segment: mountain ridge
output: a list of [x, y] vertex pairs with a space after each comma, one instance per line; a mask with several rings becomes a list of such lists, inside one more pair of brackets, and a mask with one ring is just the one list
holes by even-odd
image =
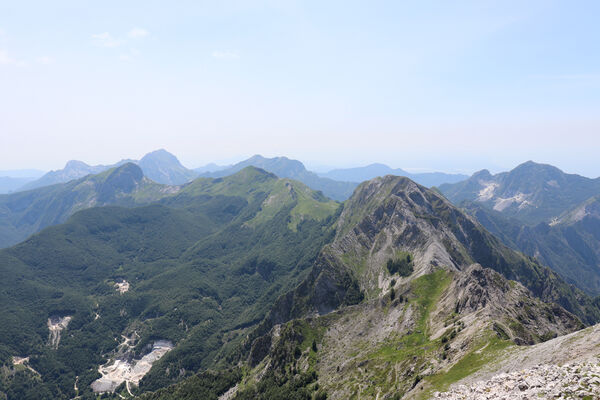
[[197, 173], [184, 167], [175, 156], [163, 149], [160, 149], [147, 154], [138, 161], [137, 160], [125, 159], [111, 165], [89, 165], [82, 161], [76, 160], [72, 160], [68, 161], [63, 169], [49, 172], [38, 179], [28, 183], [17, 190], [22, 191], [28, 190], [60, 183], [65, 183], [75, 179], [79, 179], [91, 174], [97, 174], [122, 165], [128, 163], [134, 163], [139, 165], [142, 169], [147, 177], [158, 183], [167, 184], [182, 184], [188, 182], [197, 177]]
[[48, 226], [63, 222], [76, 211], [94, 206], [113, 204], [127, 205], [142, 204], [155, 200], [173, 191], [178, 191], [177, 187], [171, 187], [155, 183], [144, 177], [142, 171], [136, 164], [126, 163], [118, 167], [104, 171], [95, 175], [90, 175], [68, 182], [0, 196], [0, 248], [15, 244], [31, 235]]
[[317, 174], [320, 176], [342, 181], [361, 182], [369, 180], [379, 176], [392, 175], [401, 176], [405, 176], [418, 183], [427, 187], [438, 186], [445, 183], [456, 183], [468, 178], [468, 176], [463, 174], [451, 174], [440, 172], [411, 173], [399, 168], [394, 169], [384, 164], [378, 163], [374, 163], [363, 167], [357, 167], [341, 169], [335, 169], [325, 173]]
[[542, 222], [549, 222], [571, 208], [593, 196], [600, 194], [600, 178], [593, 179], [574, 174], [566, 174], [556, 167], [546, 164], [539, 164], [529, 160], [510, 171], [492, 175], [486, 170], [479, 171], [463, 182], [452, 184], [444, 184], [439, 186], [439, 190], [456, 205], [466, 200], [479, 202], [508, 216], [515, 217], [529, 225], [533, 225]]
[[[570, 297], [576, 305], [583, 294], [574, 292], [550, 271], [502, 245], [478, 224], [439, 195], [405, 178], [387, 176], [362, 183], [344, 207], [339, 217], [333, 242], [324, 247], [306, 279], [292, 291], [279, 298], [263, 322], [246, 338], [245, 347], [252, 372], [236, 386], [234, 399], [267, 398], [275, 393], [274, 382], [292, 393], [307, 393], [293, 388], [293, 382], [305, 379], [310, 387], [320, 388], [327, 393], [327, 398], [340, 399], [358, 396], [390, 396], [395, 393], [412, 398], [446, 386], [444, 368], [454, 368], [469, 359], [478, 347], [489, 344], [490, 354], [508, 345], [507, 339], [523, 344], [537, 342], [578, 329], [581, 325], [578, 319], [557, 305], [544, 303], [540, 300], [564, 302], [564, 296]], [[406, 275], [391, 274], [385, 269], [386, 261], [407, 253], [412, 255], [413, 269]], [[472, 246], [481, 240], [473, 234], [482, 235], [484, 249]], [[526, 285], [507, 280], [506, 276], [520, 280]], [[389, 370], [391, 360], [401, 367]], [[395, 380], [386, 379], [395, 370]], [[556, 292], [548, 291], [546, 285], [555, 287]], [[487, 264], [496, 271], [474, 263]], [[592, 321], [599, 319], [597, 309], [593, 317]], [[423, 354], [420, 347], [430, 349]]]
[[316, 190], [322, 191], [327, 196], [338, 201], [342, 201], [348, 198], [356, 186], [356, 184], [351, 182], [342, 182], [320, 177], [316, 174], [307, 170], [301, 162], [284, 157], [266, 158], [259, 155], [254, 155], [248, 159], [240, 162], [228, 168], [217, 171], [203, 173], [201, 176], [208, 177], [221, 177], [229, 175], [249, 166], [257, 167], [273, 173], [280, 177], [294, 179], [303, 183]]

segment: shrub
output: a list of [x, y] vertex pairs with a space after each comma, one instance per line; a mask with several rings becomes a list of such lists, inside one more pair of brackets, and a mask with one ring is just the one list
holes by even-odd
[[410, 276], [413, 272], [413, 256], [409, 253], [401, 253], [395, 258], [390, 258], [387, 262], [386, 267], [391, 275], [398, 274], [405, 277]]

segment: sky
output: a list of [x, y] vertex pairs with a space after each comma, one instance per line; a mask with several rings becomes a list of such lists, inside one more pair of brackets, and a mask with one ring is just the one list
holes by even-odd
[[191, 169], [211, 162], [230, 163], [254, 155], [295, 157], [314, 169], [363, 165], [379, 162], [413, 171], [435, 170], [470, 173], [483, 168], [501, 172], [528, 160], [553, 164], [566, 171], [593, 177], [600, 177], [600, 30], [598, 1], [483, 1], [375, 1], [241, 1], [50, 1], [0, 0], [0, 170], [23, 168], [60, 169], [71, 158], [94, 164], [109, 164], [124, 158], [136, 159], [153, 150], [165, 147]]

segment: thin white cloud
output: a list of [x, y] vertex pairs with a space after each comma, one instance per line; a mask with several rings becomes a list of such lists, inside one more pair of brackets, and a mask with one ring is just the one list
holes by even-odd
[[149, 35], [150, 33], [146, 30], [142, 28], [136, 28], [138, 27], [131, 29], [128, 33], [128, 37], [135, 39], [143, 38]]
[[92, 34], [92, 38], [95, 45], [101, 47], [117, 47], [119, 46], [124, 42], [120, 39], [114, 38], [111, 34], [107, 32], [96, 34]]
[[231, 60], [235, 59], [239, 59], [240, 57], [239, 53], [235, 51], [215, 51], [212, 53], [212, 57], [219, 59], [231, 59]]

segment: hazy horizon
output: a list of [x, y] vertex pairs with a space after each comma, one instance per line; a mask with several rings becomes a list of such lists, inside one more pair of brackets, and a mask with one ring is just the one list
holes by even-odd
[[[407, 172], [412, 173], [443, 172], [443, 173], [471, 175], [483, 169], [487, 169], [493, 174], [509, 171], [521, 164], [530, 161], [539, 162], [535, 160], [524, 160], [505, 169], [484, 167], [479, 169], [466, 171], [443, 169], [433, 169], [408, 167], [400, 165], [389, 164], [378, 161], [369, 162], [360, 164], [349, 164], [331, 165], [308, 162], [281, 154], [271, 156], [274, 157], [285, 157], [302, 162], [307, 170], [318, 173], [326, 173], [336, 169], [342, 169], [364, 167], [373, 164], [384, 164], [389, 167], [395, 169], [402, 169]], [[64, 161], [61, 166], [51, 169], [44, 170], [36, 169], [22, 169], [16, 168], [4, 169], [0, 169], [0, 177], [4, 176], [21, 177], [38, 177], [47, 172], [63, 169], [67, 162], [74, 159]], [[250, 156], [243, 156], [233, 157], [226, 159], [206, 162], [201, 164], [188, 164], [184, 162], [178, 157], [179, 161], [188, 169], [196, 169], [211, 164], [215, 164], [218, 166], [230, 166], [256, 155], [264, 156], [264, 154], [253, 154]], [[90, 163], [85, 160], [76, 160], [82, 161], [89, 165], [111, 165], [126, 159], [135, 160], [141, 159], [143, 155], [136, 158], [129, 157], [96, 163]], [[559, 165], [551, 164], [566, 173], [578, 173], [564, 169]], [[593, 179], [599, 177], [578, 174]], [[164, 150], [168, 151], [168, 149], [154, 149], [157, 150]]]
[[28, 169], [59, 170], [71, 158], [91, 164], [109, 164], [124, 158], [138, 158], [160, 147], [174, 153], [187, 168], [195, 168], [212, 162], [229, 164], [259, 153], [268, 157], [283, 155], [304, 162], [307, 168], [360, 166], [378, 162], [410, 171], [438, 171], [469, 174], [484, 168], [495, 172], [508, 170], [528, 160], [555, 165], [564, 171], [594, 178], [600, 176], [597, 154], [600, 147], [600, 31], [596, 19], [600, 12], [600, 3], [589, 1], [575, 3], [563, 1], [499, 2], [486, 1], [398, 3], [266, 1], [182, 2], [175, 4], [142, 1], [89, 3], [29, 1], [0, 5], [0, 170]]

